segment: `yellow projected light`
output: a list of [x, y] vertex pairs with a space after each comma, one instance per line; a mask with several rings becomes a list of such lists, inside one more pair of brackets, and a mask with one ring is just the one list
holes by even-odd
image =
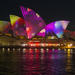
[[12, 24], [12, 27], [15, 23], [20, 17], [14, 15], [10, 15], [11, 26]]

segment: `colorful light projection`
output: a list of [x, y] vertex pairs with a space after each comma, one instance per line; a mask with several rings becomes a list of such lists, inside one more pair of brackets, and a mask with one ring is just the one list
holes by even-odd
[[6, 21], [0, 21], [0, 32], [3, 33], [10, 33], [11, 27], [10, 22]]
[[66, 30], [67, 27], [70, 22], [71, 21], [60, 21], [61, 24], [64, 30]]
[[22, 36], [26, 36], [26, 27], [24, 19], [23, 19], [19, 17], [14, 15], [10, 15], [10, 19], [13, 32], [14, 32], [14, 37], [15, 35]]
[[[63, 37], [63, 33], [64, 31], [67, 27], [69, 23], [69, 21], [56, 21], [54, 22], [53, 22], [45, 26], [45, 28], [40, 31], [37, 35], [40, 36], [45, 37], [47, 33], [50, 33], [51, 36], [53, 33], [59, 38], [62, 38]], [[44, 30], [44, 31], [43, 32], [43, 30]]]
[[57, 20], [54, 24], [54, 27], [53, 32], [56, 34], [58, 38], [62, 38], [63, 36], [64, 30], [60, 21], [58, 22]]
[[37, 35], [38, 36], [46, 37], [45, 36], [46, 29], [45, 28], [41, 30]]
[[22, 6], [20, 7], [25, 21], [26, 23], [26, 30], [28, 38], [29, 39], [30, 39], [36, 35], [41, 29], [43, 29], [44, 26], [45, 28], [45, 24], [46, 25], [44, 21], [36, 12], [31, 9], [27, 8], [25, 8]]

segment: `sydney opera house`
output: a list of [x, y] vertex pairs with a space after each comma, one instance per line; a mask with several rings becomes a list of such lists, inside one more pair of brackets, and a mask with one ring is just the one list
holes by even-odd
[[22, 5], [20, 8], [22, 12], [23, 16], [23, 18], [20, 17], [15, 15], [9, 15], [10, 19], [10, 22], [6, 21], [0, 21], [0, 45], [21, 45], [25, 46], [29, 44], [31, 45], [29, 46], [34, 46], [36, 45], [31, 43], [36, 42], [37, 44], [36, 44], [37, 46], [40, 45], [40, 44], [38, 44], [40, 41], [41, 45], [41, 46], [45, 46], [44, 45], [48, 46], [49, 45], [50, 47], [52, 42], [52, 45], [57, 46], [55, 45], [59, 46], [61, 42], [62, 44], [64, 41], [64, 44], [66, 40], [62, 40], [64, 39], [64, 32], [69, 24], [71, 22], [66, 20], [55, 21], [48, 24], [45, 23], [45, 22], [40, 15], [33, 10], [28, 8], [24, 8]]

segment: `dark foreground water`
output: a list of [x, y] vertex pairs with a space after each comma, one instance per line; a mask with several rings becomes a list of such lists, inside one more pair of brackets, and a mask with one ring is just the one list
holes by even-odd
[[14, 49], [9, 50], [11, 49], [4, 49], [0, 50], [0, 75], [75, 75], [75, 49], [67, 49], [63, 50], [59, 49], [42, 49], [44, 48], [38, 49], [37, 48], [31, 49], [22, 49], [18, 48], [20, 49], [16, 49], [12, 48]]

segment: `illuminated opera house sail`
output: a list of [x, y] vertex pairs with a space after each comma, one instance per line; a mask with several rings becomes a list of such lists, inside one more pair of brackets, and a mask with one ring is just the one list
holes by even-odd
[[13, 32], [14, 32], [14, 36], [26, 36], [26, 25], [24, 19], [23, 19], [20, 17], [14, 15], [10, 15], [10, 20]]
[[69, 21], [61, 20], [63, 21], [56, 21], [49, 24], [44, 27], [46, 28], [44, 28], [36, 35], [44, 37], [48, 34], [49, 35], [54, 35], [55, 34], [58, 38], [62, 38], [63, 36], [64, 31], [67, 27], [67, 26], [69, 23]]
[[42, 28], [46, 25], [44, 21], [38, 14], [39, 13], [37, 13], [31, 9], [27, 8], [25, 8], [22, 6], [20, 7], [25, 21], [26, 23], [26, 30], [28, 38], [30, 39], [36, 35]]
[[0, 21], [0, 33], [7, 34], [5, 33], [10, 33], [11, 31], [11, 26], [10, 22], [6, 21]]
[[55, 35], [59, 38], [62, 38], [64, 33], [64, 29], [65, 31], [69, 23], [70, 22], [65, 20], [55, 21], [48, 24], [46, 24], [42, 17], [40, 17], [38, 13], [37, 13], [33, 10], [29, 8], [24, 8], [22, 5], [20, 8], [22, 12], [23, 18], [20, 17], [15, 15], [10, 15], [10, 22], [6, 21], [0, 21], [0, 33], [6, 33], [4, 34], [9, 33], [12, 35], [10, 32], [11, 30], [13, 32], [13, 36], [16, 36], [14, 37], [19, 36], [24, 36], [28, 39], [30, 39], [34, 37], [35, 36], [40, 36], [45, 37], [47, 35], [51, 35], [51, 36]]

